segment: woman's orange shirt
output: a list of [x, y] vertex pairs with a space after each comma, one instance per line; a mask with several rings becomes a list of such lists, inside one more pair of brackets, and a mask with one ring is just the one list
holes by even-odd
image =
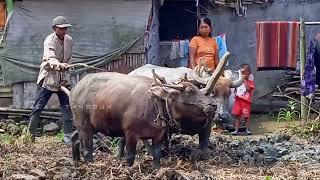
[[200, 36], [196, 36], [192, 38], [188, 46], [196, 49], [195, 62], [195, 64], [198, 65], [200, 57], [204, 58], [205, 60], [205, 62], [210, 69], [215, 69], [215, 64], [217, 64], [219, 60], [218, 59], [218, 46], [216, 41], [215, 38], [207, 37], [209, 38], [204, 38]]

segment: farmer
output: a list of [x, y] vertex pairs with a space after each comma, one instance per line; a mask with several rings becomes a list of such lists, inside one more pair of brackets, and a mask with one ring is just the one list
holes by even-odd
[[44, 42], [44, 50], [43, 55], [42, 62], [40, 66], [40, 70], [37, 81], [38, 89], [36, 100], [34, 105], [33, 110], [30, 116], [28, 130], [32, 136], [32, 140], [34, 143], [38, 125], [40, 121], [40, 115], [50, 98], [53, 93], [56, 93], [58, 96], [61, 108], [63, 123], [63, 127], [64, 137], [63, 141], [67, 144], [70, 144], [70, 136], [73, 129], [72, 115], [71, 110], [69, 106], [69, 100], [68, 95], [59, 89], [60, 86], [68, 87], [70, 84], [70, 75], [68, 71], [66, 71], [70, 62], [72, 54], [72, 38], [66, 34], [68, 27], [71, 27], [71, 23], [70, 25], [64, 16], [58, 16], [53, 19], [52, 23], [53, 33], [47, 36]]
[[218, 46], [216, 41], [215, 38], [212, 38], [212, 34], [213, 30], [210, 19], [206, 17], [204, 17], [199, 19], [198, 28], [198, 32], [197, 36], [193, 37], [190, 42], [189, 47], [189, 56], [190, 68], [194, 69], [198, 64], [200, 60], [200, 59], [204, 59], [204, 62], [210, 72], [213, 72], [217, 65], [219, 61], [218, 52]]

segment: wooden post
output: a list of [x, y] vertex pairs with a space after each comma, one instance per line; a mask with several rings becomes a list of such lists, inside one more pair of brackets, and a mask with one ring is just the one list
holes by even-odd
[[[305, 27], [304, 20], [301, 16], [300, 21], [300, 80], [302, 83], [303, 73], [304, 75], [305, 63], [306, 52], [305, 49], [306, 48], [305, 41]], [[303, 119], [307, 118], [307, 106], [304, 105], [307, 104], [308, 104], [308, 99], [304, 96], [303, 96], [301, 92], [301, 118]]]
[[199, 0], [196, 0], [196, 9], [197, 23], [196, 21], [197, 33], [198, 31], [198, 27], [200, 15], [200, 11]]

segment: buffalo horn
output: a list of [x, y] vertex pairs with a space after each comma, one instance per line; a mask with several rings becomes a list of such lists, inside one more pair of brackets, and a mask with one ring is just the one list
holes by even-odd
[[170, 88], [177, 89], [175, 90], [183, 91], [185, 88], [186, 87], [181, 84], [174, 85], [172, 84], [166, 84], [163, 86]]
[[213, 91], [214, 87], [220, 76], [223, 71], [224, 67], [225, 67], [227, 62], [227, 58], [230, 54], [230, 53], [228, 50], [223, 56], [219, 62], [217, 66], [209, 80], [205, 88], [201, 89], [201, 93], [202, 92], [206, 95], [210, 94]]
[[164, 77], [161, 77], [155, 73], [155, 69], [152, 69], [153, 79], [155, 84], [162, 85], [158, 83], [157, 80], [157, 79], [163, 84], [167, 84], [167, 83]]
[[230, 87], [233, 88], [239, 87], [243, 82], [244, 80], [244, 78], [241, 72], [241, 70], [238, 71], [239, 75], [239, 78], [236, 80], [232, 81]]

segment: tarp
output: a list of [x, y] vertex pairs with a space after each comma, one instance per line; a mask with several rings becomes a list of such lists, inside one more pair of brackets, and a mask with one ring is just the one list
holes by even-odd
[[[123, 54], [130, 48], [140, 42], [143, 46], [143, 41], [140, 41], [143, 37], [146, 25], [151, 9], [151, 0], [76, 0], [62, 0], [58, 1], [46, 0], [23, 0], [25, 1], [15, 3], [13, 13], [9, 22], [6, 40], [6, 45], [1, 54], [0, 60], [6, 84], [21, 82], [35, 81], [37, 77], [42, 57], [44, 39], [52, 32], [51, 23], [53, 18], [58, 15], [65, 16], [73, 26], [69, 30], [69, 34], [72, 36], [74, 44], [74, 54], [72, 60], [73, 63], [85, 63], [96, 66], [102, 66], [112, 61]], [[85, 70], [83, 69], [77, 69], [77, 72]]]

